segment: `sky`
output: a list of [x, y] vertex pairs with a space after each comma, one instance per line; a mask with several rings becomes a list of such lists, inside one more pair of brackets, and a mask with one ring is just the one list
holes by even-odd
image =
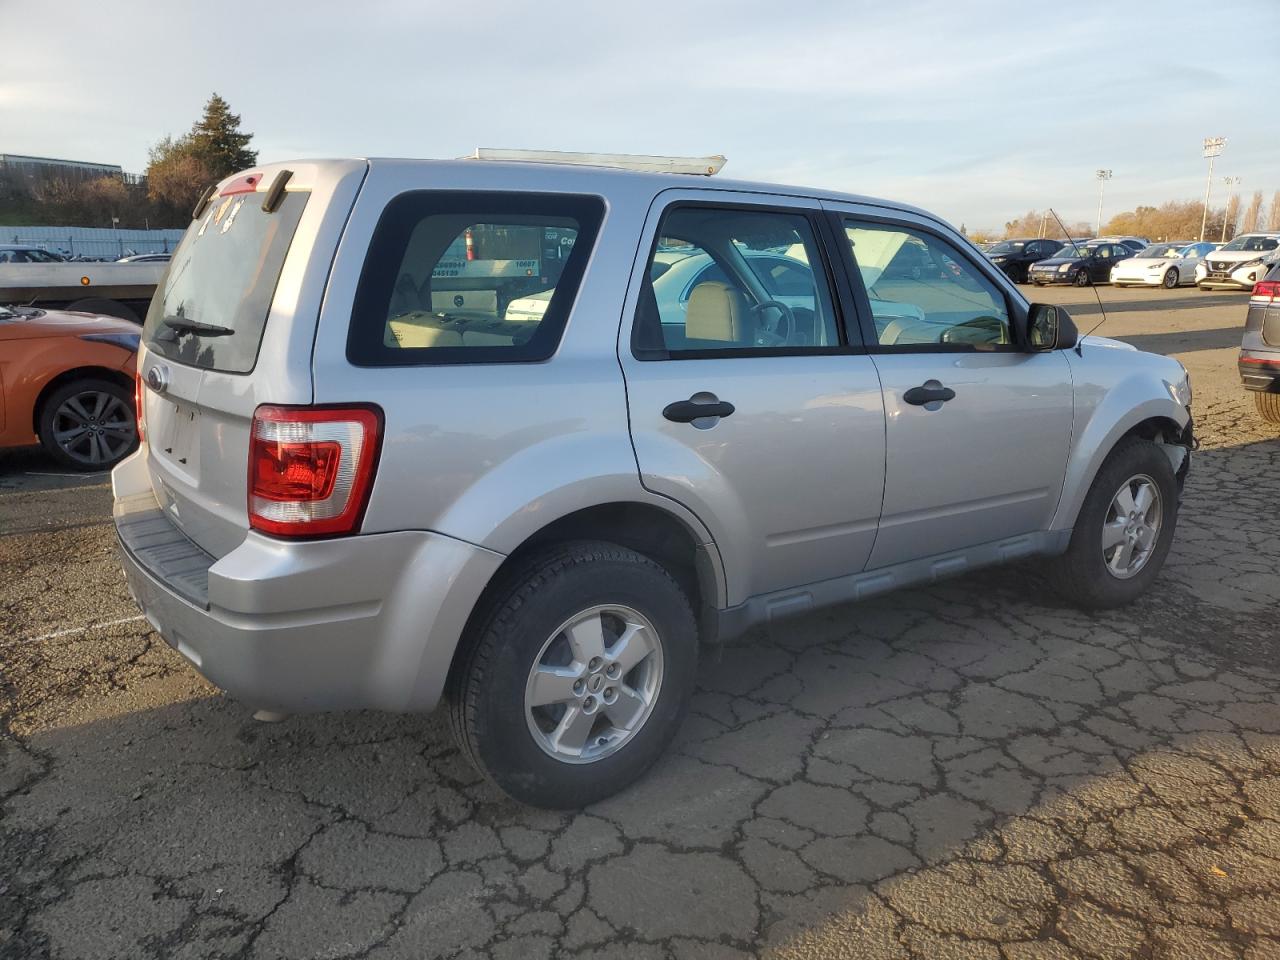
[[0, 1], [6, 64], [0, 79], [0, 151], [112, 163], [140, 173], [155, 140], [188, 129], [214, 90], [240, 114], [262, 161], [328, 156], [454, 157], [479, 146], [729, 157], [723, 175], [843, 190], [917, 204], [972, 230], [996, 228], [1028, 210], [1051, 206], [1069, 223], [1096, 219], [1099, 169], [1114, 171], [1104, 196], [1104, 218], [1139, 205], [1204, 197], [1203, 137], [1228, 137], [1214, 171], [1216, 198], [1224, 197], [1221, 176], [1239, 176], [1242, 195], [1280, 190], [1280, 117], [1271, 104], [1280, 85], [1280, 0], [942, 1], [611, 2], [384, 0], [270, 0], [245, 6], [183, 0]]

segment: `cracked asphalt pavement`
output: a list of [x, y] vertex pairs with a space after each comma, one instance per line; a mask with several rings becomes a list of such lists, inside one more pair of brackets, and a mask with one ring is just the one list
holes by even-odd
[[[672, 749], [647, 778], [615, 798], [577, 813], [532, 811], [506, 800], [462, 762], [440, 717], [343, 714], [263, 724], [204, 682], [136, 616], [115, 560], [106, 478], [64, 478], [32, 451], [0, 456], [0, 958], [673, 958], [1123, 958], [1280, 958], [1280, 617], [1280, 432], [1256, 419], [1233, 365], [1246, 303], [1240, 294], [1105, 289], [1112, 319], [1100, 332], [1179, 357], [1192, 372], [1201, 449], [1192, 465], [1173, 551], [1155, 590], [1129, 609], [1089, 616], [1057, 603], [1034, 565], [1003, 568], [774, 626], [725, 648], [705, 648], [693, 712]], [[1088, 289], [1042, 293], [1072, 307], [1083, 328], [1098, 318]]]

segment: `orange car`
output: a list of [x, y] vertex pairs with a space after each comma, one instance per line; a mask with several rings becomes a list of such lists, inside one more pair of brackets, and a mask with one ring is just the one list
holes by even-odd
[[0, 306], [0, 448], [39, 443], [63, 465], [81, 471], [107, 470], [135, 448], [138, 441], [134, 410], [136, 354], [141, 330], [136, 324], [110, 317], [30, 308]]

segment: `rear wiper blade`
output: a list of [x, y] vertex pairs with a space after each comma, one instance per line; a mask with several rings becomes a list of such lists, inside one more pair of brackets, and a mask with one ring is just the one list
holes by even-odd
[[174, 316], [163, 318], [162, 323], [167, 327], [179, 333], [184, 333], [199, 337], [215, 337], [233, 335], [236, 331], [231, 328], [186, 319], [181, 317]]

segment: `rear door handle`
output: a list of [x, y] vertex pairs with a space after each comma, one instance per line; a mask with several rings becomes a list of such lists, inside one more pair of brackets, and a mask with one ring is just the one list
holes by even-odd
[[953, 399], [956, 395], [954, 390], [944, 386], [937, 380], [930, 380], [921, 385], [907, 390], [903, 395], [904, 401], [910, 404], [920, 406], [935, 402], [945, 402]]
[[670, 403], [663, 410], [663, 416], [670, 421], [681, 423], [689, 423], [704, 418], [719, 418], [731, 416], [736, 410], [734, 405], [726, 401], [720, 401], [713, 398], [708, 402], [702, 402], [691, 399]]

